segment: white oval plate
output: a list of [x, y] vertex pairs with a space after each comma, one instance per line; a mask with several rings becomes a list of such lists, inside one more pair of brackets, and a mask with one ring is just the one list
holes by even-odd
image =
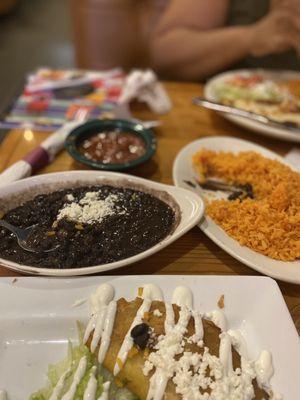
[[[300, 284], [300, 261], [283, 262], [270, 258], [252, 250], [245, 246], [241, 246], [238, 242], [225, 233], [225, 231], [220, 227], [209, 217], [205, 217], [199, 226], [203, 232], [225, 251], [238, 260], [250, 267], [262, 273], [274, 278], [284, 281]], [[260, 146], [244, 140], [228, 137], [207, 137], [193, 142], [182, 149], [177, 156], [173, 166], [173, 179], [176, 186], [190, 189], [204, 197], [205, 192], [200, 187], [193, 189], [184, 181], [196, 178], [196, 174], [193, 169], [191, 160], [193, 155], [202, 148], [206, 148], [216, 151], [228, 151], [236, 153], [243, 151], [254, 151], [262, 155], [271, 159], [275, 159], [289, 166], [293, 169], [293, 166], [287, 162], [280, 156]]]
[[0, 258], [0, 264], [10, 269], [29, 274], [56, 276], [65, 276], [85, 275], [102, 272], [115, 269], [132, 264], [145, 258], [159, 251], [176, 240], [193, 227], [198, 224], [204, 212], [204, 204], [199, 195], [187, 190], [124, 174], [100, 171], [72, 171], [68, 172], [51, 173], [37, 176], [21, 180], [1, 187], [1, 192], [0, 199], [21, 194], [22, 192], [34, 190], [40, 186], [45, 186], [50, 185], [55, 191], [55, 185], [59, 184], [62, 189], [62, 182], [65, 187], [70, 187], [78, 181], [83, 184], [100, 184], [104, 181], [114, 182], [120, 184], [125, 181], [127, 187], [138, 185], [144, 186], [147, 190], [165, 191], [172, 197], [180, 208], [181, 218], [179, 224], [174, 231], [163, 240], [156, 245], [145, 251], [136, 255], [116, 262], [94, 266], [81, 268], [65, 269], [66, 270], [34, 267], [20, 264], [4, 259]]
[[[14, 279], [10, 278], [0, 278], [0, 324], [1, 328], [0, 353], [0, 387], [7, 390], [10, 400], [27, 400], [32, 392], [45, 385], [48, 365], [58, 363], [67, 352], [69, 340], [76, 343], [78, 339], [76, 321], [88, 323], [89, 307], [87, 301], [75, 307], [79, 299], [87, 300], [93, 291], [102, 283], [111, 283], [116, 291], [116, 298], [134, 299], [137, 288], [147, 283], [157, 284], [162, 290], [166, 301], [171, 301], [174, 289], [179, 285], [186, 285], [193, 291], [195, 309], [202, 313], [216, 308], [216, 301], [223, 293], [226, 305], [224, 311], [230, 328], [239, 330], [248, 344], [250, 358], [257, 358], [262, 349], [271, 351], [274, 368], [271, 384], [275, 391], [282, 394], [284, 400], [299, 400], [299, 382], [300, 344], [298, 335], [279, 288], [275, 281], [269, 278], [253, 276], [222, 276], [168, 275], [132, 276], [98, 276], [69, 279], [56, 279], [30, 277]], [[16, 364], [18, 369], [16, 376]]]
[[[300, 79], [300, 73], [291, 71], [272, 71], [257, 69], [244, 69], [240, 70], [236, 70], [218, 74], [207, 82], [204, 88], [204, 95], [208, 100], [215, 101], [219, 101], [215, 91], [215, 86], [236, 75], [241, 75], [248, 76], [254, 74], [259, 74], [274, 81], [280, 82], [295, 79]], [[300, 142], [300, 134], [285, 129], [265, 125], [257, 121], [224, 113], [219, 113], [225, 118], [237, 124], [238, 125], [255, 132], [271, 137], [282, 140], [294, 142]]]

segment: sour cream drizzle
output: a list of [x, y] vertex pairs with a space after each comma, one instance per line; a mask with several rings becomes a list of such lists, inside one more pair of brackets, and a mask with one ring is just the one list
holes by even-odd
[[[131, 336], [131, 330], [137, 325], [141, 324], [145, 313], [149, 311], [151, 307], [152, 300], [148, 298], [145, 298], [142, 304], [138, 310], [136, 315], [128, 331], [125, 336], [118, 354], [117, 356], [117, 360], [115, 364], [113, 374], [116, 376], [120, 371], [122, 366], [126, 361], [129, 352], [133, 345], [133, 340]], [[122, 365], [119, 364], [121, 363]]]
[[157, 300], [159, 301], [163, 301], [163, 294], [161, 290], [157, 285], [153, 284], [145, 284], [143, 287], [143, 292], [141, 296], [143, 299], [147, 298], [152, 300], [153, 301]]
[[231, 338], [232, 344], [235, 349], [243, 359], [248, 359], [248, 352], [246, 343], [240, 331], [236, 330], [228, 330], [227, 333], [229, 334]]
[[171, 303], [165, 303], [166, 315], [165, 319], [165, 323], [164, 325], [166, 334], [170, 332], [173, 328], [175, 323], [175, 317], [173, 307]]
[[233, 371], [232, 360], [232, 345], [230, 335], [227, 334], [229, 333], [223, 332], [220, 336], [220, 337], [219, 358], [223, 366], [223, 370], [225, 375], [228, 376], [229, 373]]
[[[269, 381], [273, 374], [272, 359], [270, 353], [263, 351], [260, 357], [254, 364], [249, 359], [246, 343], [239, 331], [227, 330], [227, 323], [224, 313], [220, 310], [216, 310], [204, 314], [205, 318], [210, 320], [221, 329], [219, 355], [219, 359], [223, 369], [224, 377], [229, 377], [233, 374], [232, 355], [232, 345], [241, 356], [241, 369], [247, 379], [252, 380], [252, 374], [256, 375], [258, 385], [266, 391], [270, 388]], [[161, 352], [161, 360], [167, 365], [175, 361], [175, 356], [183, 351], [183, 341], [190, 318], [194, 317], [195, 333], [192, 338], [193, 342], [198, 343], [202, 340], [204, 333], [201, 315], [193, 309], [193, 296], [191, 290], [184, 286], [179, 286], [174, 290], [172, 302], [181, 308], [177, 324], [175, 324], [175, 316], [173, 307], [171, 303], [165, 303], [166, 315], [164, 325], [166, 334], [160, 339], [158, 349], [153, 354]], [[84, 337], [84, 343], [88, 340], [93, 331], [93, 336], [90, 349], [94, 352], [101, 340], [98, 356], [98, 362], [103, 364], [110, 342], [117, 310], [117, 303], [113, 301], [114, 291], [111, 285], [105, 284], [100, 286], [92, 296], [90, 301], [92, 312], [92, 316], [88, 324]], [[143, 285], [141, 297], [143, 301], [128, 331], [125, 336], [116, 359], [113, 374], [117, 375], [126, 361], [129, 352], [133, 345], [133, 340], [131, 336], [131, 329], [141, 323], [146, 312], [150, 310], [152, 302], [156, 300], [163, 301], [163, 294], [157, 286], [152, 284]], [[150, 379], [150, 383], [147, 400], [161, 400], [164, 395], [168, 381], [171, 377], [169, 369], [154, 363], [156, 370]], [[61, 400], [72, 400], [76, 391], [77, 386], [86, 369], [83, 356], [75, 373], [73, 382], [68, 392]], [[91, 386], [83, 400], [94, 400], [97, 384], [94, 371], [92, 371], [87, 389]], [[108, 400], [109, 382], [103, 384], [103, 392], [98, 400]], [[164, 355], [166, 351], [169, 352], [166, 359]], [[49, 400], [57, 400], [56, 396]]]
[[184, 286], [179, 286], [174, 290], [172, 300], [172, 304], [176, 304], [180, 307], [186, 306], [187, 307], [191, 309], [192, 309], [193, 305], [193, 295], [190, 289]]
[[90, 297], [90, 304], [91, 314], [95, 314], [101, 309], [103, 305], [108, 305], [110, 301], [112, 301], [113, 300], [115, 295], [115, 291], [112, 285], [105, 283], [106, 284], [101, 284], [96, 290]]
[[65, 395], [63, 396], [61, 400], [73, 400], [76, 392], [77, 387], [85, 374], [87, 367], [87, 357], [83, 356], [80, 360], [77, 368], [74, 375], [72, 383], [69, 389]]
[[97, 388], [97, 380], [95, 376], [97, 369], [97, 367], [95, 366], [91, 368], [90, 377], [86, 388], [84, 392], [83, 399], [84, 400], [95, 400]]
[[193, 341], [196, 342], [197, 342], [203, 339], [204, 334], [204, 330], [201, 315], [196, 311], [192, 311], [192, 315], [194, 319], [195, 329], [195, 333], [193, 337]]
[[204, 314], [205, 318], [212, 321], [216, 326], [220, 328], [222, 332], [226, 331], [227, 329], [227, 322], [226, 318], [224, 314], [221, 310], [213, 310], [215, 311], [208, 312]]
[[[191, 309], [193, 305], [193, 298], [192, 293], [188, 287], [181, 286], [176, 288], [173, 294], [172, 303], [176, 304], [181, 307], [178, 323], [175, 325], [174, 320], [174, 311], [172, 305], [166, 302], [166, 311], [165, 328], [166, 334], [159, 344], [158, 354], [159, 352], [163, 363], [172, 362], [179, 349], [180, 353], [180, 346], [188, 325], [191, 315]], [[150, 384], [147, 396], [147, 400], [159, 400], [163, 398], [169, 378], [171, 378], [163, 365], [161, 368], [157, 365], [154, 373], [150, 379]], [[198, 333], [199, 331], [199, 325], [198, 327]]]
[[94, 353], [97, 346], [99, 342], [102, 335], [105, 318], [107, 311], [107, 307], [105, 304], [100, 310], [98, 316], [97, 314], [97, 318], [93, 336], [90, 348], [92, 349], [90, 350]]
[[87, 342], [89, 338], [91, 333], [94, 331], [96, 324], [97, 318], [97, 314], [94, 314], [90, 319], [86, 328], [83, 340], [83, 343], [85, 343]]
[[[271, 353], [263, 349], [258, 359], [254, 364], [256, 376], [257, 383], [259, 387], [269, 392], [270, 386], [270, 380], [273, 376], [274, 372]], [[241, 357], [241, 365], [242, 371], [248, 371], [249, 367], [250, 360], [249, 359], [247, 346], [245, 340], [240, 331], [236, 330], [228, 330], [228, 334], [231, 338], [232, 345]], [[273, 398], [281, 398], [281, 396], [274, 394]]]
[[104, 360], [109, 347], [117, 309], [117, 303], [113, 301], [114, 295], [114, 290], [112, 286], [108, 284], [103, 284], [98, 287], [95, 293], [91, 295], [90, 303], [92, 312], [94, 312], [88, 324], [85, 332], [83, 340], [85, 344], [93, 331], [93, 335], [90, 348], [93, 353], [98, 346], [101, 338], [101, 342], [98, 354], [98, 361], [102, 364]]
[[[49, 399], [50, 400], [58, 400], [62, 393], [64, 389], [67, 378], [69, 377], [71, 373], [71, 369], [69, 368], [60, 378], [57, 383], [53, 390], [53, 391]], [[2, 400], [1, 397], [0, 398]]]
[[274, 371], [272, 363], [272, 358], [271, 354], [267, 351], [263, 350], [265, 351], [262, 351], [260, 356], [256, 362], [255, 363], [255, 368], [257, 376], [257, 381], [259, 386], [264, 389], [267, 390], [269, 389], [269, 382], [274, 373]]
[[101, 395], [98, 399], [99, 400], [108, 400], [109, 390], [110, 386], [110, 382], [108, 381], [103, 384], [103, 391]]
[[111, 301], [108, 305], [104, 323], [103, 326], [103, 330], [102, 334], [101, 343], [98, 355], [98, 360], [100, 364], [102, 364], [105, 358], [107, 351], [109, 347], [113, 328], [117, 309], [117, 305], [116, 301]]
[[2, 390], [0, 390], [0, 400], [7, 400], [7, 396], [6, 391]]
[[237, 351], [241, 358], [241, 367], [243, 371], [247, 371], [249, 367], [249, 359], [247, 346], [245, 340], [240, 331], [236, 330], [228, 330], [227, 332], [230, 336], [232, 345], [236, 351]]

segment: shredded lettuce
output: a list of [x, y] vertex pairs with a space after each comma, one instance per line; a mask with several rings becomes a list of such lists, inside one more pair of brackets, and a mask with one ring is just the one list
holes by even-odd
[[65, 384], [64, 391], [62, 395], [66, 393], [70, 387], [73, 380], [74, 374], [78, 366], [80, 360], [83, 356], [87, 356], [87, 368], [84, 376], [77, 388], [74, 398], [74, 400], [82, 400], [86, 388], [90, 377], [92, 367], [97, 365], [98, 369], [96, 374], [97, 384], [96, 399], [99, 398], [103, 391], [103, 383], [108, 380], [112, 381], [111, 385], [109, 398], [115, 400], [137, 400], [139, 399], [125, 388], [119, 388], [113, 383], [114, 377], [107, 371], [103, 367], [98, 365], [97, 359], [83, 343], [83, 327], [80, 323], [78, 326], [79, 345], [75, 346], [69, 341], [67, 355], [64, 359], [56, 364], [49, 365], [47, 374], [48, 382], [45, 387], [34, 393], [30, 396], [29, 400], [49, 400], [53, 391], [53, 390], [61, 376], [69, 369], [71, 370], [70, 376], [67, 379]]
[[245, 100], [260, 101], [275, 101], [279, 102], [283, 100], [283, 93], [276, 84], [267, 83], [258, 85], [251, 87], [244, 87], [236, 86], [232, 84], [224, 82], [215, 85], [214, 90], [217, 98], [230, 100], [232, 101], [241, 99]]
[[104, 377], [104, 381], [110, 381], [111, 383], [110, 390], [110, 394], [109, 398], [115, 400], [138, 400], [140, 399], [126, 388], [119, 388], [114, 382], [114, 376], [107, 370], [102, 366], [100, 366], [99, 369], [100, 374]]
[[[87, 384], [89, 377], [91, 368], [96, 365], [96, 361], [94, 356], [85, 345], [81, 344], [74, 346], [70, 341], [68, 344], [68, 349], [66, 358], [54, 365], [49, 365], [47, 374], [48, 382], [46, 386], [42, 389], [32, 395], [28, 400], [48, 400], [51, 395], [53, 390], [61, 376], [70, 368], [71, 369], [71, 373], [69, 377], [66, 381], [64, 393], [68, 390], [72, 382], [73, 377], [78, 365], [80, 360], [83, 356], [87, 356], [87, 369], [85, 375], [82, 380], [77, 389], [74, 400], [78, 400], [82, 399], [82, 395], [80, 398], [80, 393], [84, 390]], [[99, 383], [101, 392], [102, 390], [102, 380]]]

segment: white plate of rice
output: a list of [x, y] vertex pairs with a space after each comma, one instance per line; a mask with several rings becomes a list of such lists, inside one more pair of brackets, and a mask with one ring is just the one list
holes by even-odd
[[[218, 245], [233, 257], [250, 267], [264, 274], [279, 280], [300, 284], [300, 262], [299, 257], [292, 261], [283, 261], [276, 259], [270, 257], [253, 250], [245, 245], [241, 245], [237, 240], [227, 234], [225, 230], [211, 218], [207, 214], [199, 225], [200, 229]], [[216, 152], [222, 151], [236, 154], [242, 152], [255, 152], [266, 158], [277, 161], [288, 166], [294, 171], [292, 165], [276, 154], [262, 147], [250, 142], [236, 138], [226, 137], [208, 137], [194, 141], [182, 149], [177, 156], [173, 166], [173, 179], [176, 186], [191, 189], [207, 200], [211, 199], [212, 192], [204, 190], [199, 186], [191, 187], [187, 182], [195, 181], [198, 177], [192, 162], [193, 155], [202, 149], [212, 150]], [[270, 232], [266, 232], [265, 237], [272, 247], [272, 226]], [[300, 236], [296, 244], [298, 251], [300, 244]], [[240, 224], [246, 226], [245, 221], [240, 221]], [[250, 233], [251, 227], [248, 228]]]

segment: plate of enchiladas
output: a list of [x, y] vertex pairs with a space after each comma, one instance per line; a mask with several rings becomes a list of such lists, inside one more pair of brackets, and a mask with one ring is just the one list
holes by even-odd
[[282, 70], [276, 71], [261, 69], [241, 69], [220, 73], [209, 80], [205, 86], [204, 90], [204, 94], [207, 99], [267, 117], [271, 120], [277, 122], [278, 126], [265, 124], [251, 119], [224, 113], [222, 115], [229, 120], [243, 127], [260, 134], [283, 140], [295, 142], [300, 142], [300, 137], [299, 132], [289, 128], [300, 128], [300, 102], [299, 89], [300, 77], [299, 72]]
[[[161, 399], [176, 400], [281, 399], [291, 400], [298, 397], [298, 368], [300, 360], [299, 338], [276, 282], [269, 278], [258, 277], [178, 276], [107, 276], [53, 280], [46, 278], [3, 278], [0, 282], [0, 399], [29, 400], [134, 400]], [[276, 313], [270, 313], [270, 309], [276, 309]]]

